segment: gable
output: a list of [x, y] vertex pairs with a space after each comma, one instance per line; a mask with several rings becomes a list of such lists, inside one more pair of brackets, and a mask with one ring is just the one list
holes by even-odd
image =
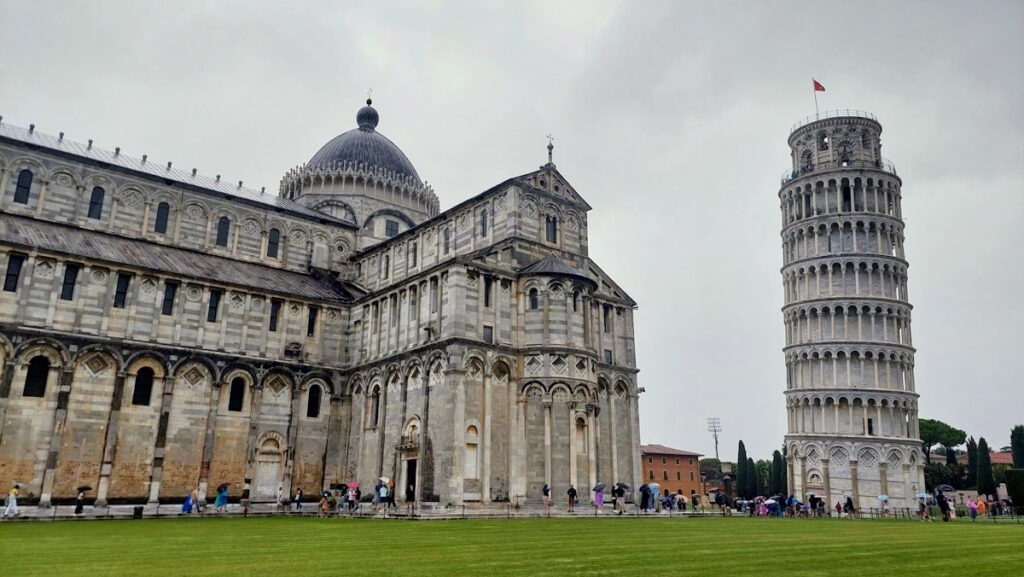
[[516, 178], [520, 183], [539, 192], [547, 194], [567, 201], [582, 208], [586, 212], [592, 208], [582, 197], [561, 173], [552, 165], [545, 165], [539, 170]]

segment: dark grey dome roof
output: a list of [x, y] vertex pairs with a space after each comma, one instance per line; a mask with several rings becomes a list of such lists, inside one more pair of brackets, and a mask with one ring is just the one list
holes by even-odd
[[330, 167], [337, 164], [353, 162], [379, 168], [412, 178], [418, 186], [422, 184], [417, 172], [405, 154], [387, 138], [375, 130], [379, 120], [378, 112], [371, 106], [372, 101], [367, 98], [367, 105], [359, 110], [356, 116], [358, 127], [336, 137], [323, 146], [307, 164], [311, 167]]

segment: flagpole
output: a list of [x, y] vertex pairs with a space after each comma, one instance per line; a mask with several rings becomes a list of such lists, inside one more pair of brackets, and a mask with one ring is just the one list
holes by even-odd
[[[815, 102], [816, 114], [817, 117], [819, 115], [818, 106], [818, 102], [816, 97], [816, 93], [817, 91], [813, 85], [812, 83], [812, 90]], [[812, 77], [812, 81], [813, 83], [813, 79]]]

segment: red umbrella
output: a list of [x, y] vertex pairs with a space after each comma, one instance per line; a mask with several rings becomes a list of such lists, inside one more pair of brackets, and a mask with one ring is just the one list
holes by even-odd
[[355, 481], [353, 482], [348, 483], [348, 487], [351, 488], [358, 488], [360, 487], [360, 483]]

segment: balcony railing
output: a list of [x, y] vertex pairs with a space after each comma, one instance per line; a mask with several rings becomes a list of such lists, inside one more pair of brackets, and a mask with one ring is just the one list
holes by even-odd
[[873, 114], [869, 112], [857, 110], [846, 109], [840, 110], [828, 111], [805, 117], [793, 125], [791, 129], [791, 133], [806, 125], [816, 121], [830, 118], [851, 117], [866, 118], [878, 122], [877, 117]]
[[844, 168], [863, 168], [876, 169], [894, 175], [898, 175], [893, 163], [886, 158], [882, 158], [878, 161], [853, 161], [829, 163], [809, 168], [801, 169], [799, 172], [791, 169], [783, 173], [780, 179], [780, 185], [784, 185], [790, 181], [800, 177], [826, 171], [840, 170]]

